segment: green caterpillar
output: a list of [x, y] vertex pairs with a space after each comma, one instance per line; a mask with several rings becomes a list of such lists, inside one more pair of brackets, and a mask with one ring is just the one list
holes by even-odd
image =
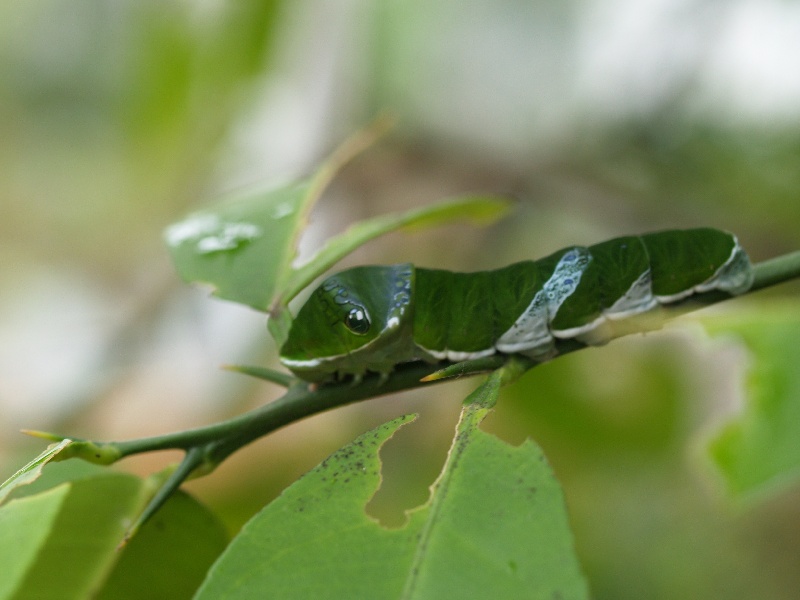
[[360, 377], [369, 371], [386, 375], [398, 364], [416, 360], [457, 362], [497, 354], [522, 354], [541, 362], [556, 355], [555, 339], [573, 338], [590, 345], [604, 344], [611, 336], [611, 322], [648, 311], [660, 304], [677, 302], [696, 292], [719, 290], [734, 295], [748, 291], [754, 277], [749, 258], [733, 234], [711, 228], [658, 232], [617, 238], [588, 247], [572, 246], [536, 261], [524, 261], [493, 271], [463, 273], [417, 268], [410, 264], [356, 267], [328, 277], [312, 294], [298, 312], [280, 354], [281, 363], [301, 378], [315, 383], [348, 375]]

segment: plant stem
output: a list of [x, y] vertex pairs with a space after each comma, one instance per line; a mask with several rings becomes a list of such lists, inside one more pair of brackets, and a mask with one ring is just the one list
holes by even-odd
[[[138, 516], [135, 522], [128, 530], [117, 548], [122, 548], [140, 528], [169, 498], [203, 461], [203, 452], [201, 447], [195, 447], [188, 450], [183, 460], [167, 478], [163, 484], [159, 485], [157, 490], [142, 512]], [[164, 476], [160, 474], [158, 478]]]
[[[399, 365], [386, 381], [372, 374], [357, 383], [343, 382], [313, 387], [290, 376], [257, 367], [237, 367], [236, 370], [288, 386], [287, 392], [275, 401], [226, 421], [204, 427], [152, 437], [116, 442], [86, 442], [115, 450], [120, 458], [134, 454], [167, 449], [184, 449], [187, 455], [154, 496], [136, 523], [136, 529], [158, 509], [186, 478], [192, 475], [207, 474], [232, 453], [259, 438], [305, 417], [348, 404], [400, 391], [434, 384], [452, 375], [472, 375], [500, 368], [515, 357], [498, 354], [486, 358], [457, 365], [445, 366], [418, 362]], [[733, 298], [726, 293], [715, 291], [693, 296], [681, 303], [665, 306], [655, 318], [645, 313], [621, 323], [622, 327], [614, 329], [613, 337], [660, 327], [664, 321], [711, 304]], [[800, 250], [754, 265], [754, 283], [750, 291], [754, 291], [800, 277]], [[585, 347], [583, 343], [573, 339], [556, 339], [556, 355], [563, 355]], [[513, 364], [513, 379], [539, 363], [526, 359]], [[434, 378], [420, 381], [435, 372]]]
[[[228, 420], [208, 426], [152, 437], [109, 443], [117, 447], [120, 453], [120, 458], [142, 452], [169, 449], [189, 449], [196, 446], [218, 441], [226, 442], [233, 438], [242, 440], [246, 443], [302, 418], [351, 403], [429, 384], [419, 382], [421, 378], [437, 370], [437, 366], [423, 363], [409, 363], [398, 368], [389, 379], [381, 384], [379, 376], [367, 376], [357, 385], [347, 382], [324, 385], [314, 390], [310, 389], [308, 384], [301, 382], [291, 386], [283, 396], [268, 404]], [[503, 363], [503, 357], [499, 357], [495, 368]]]
[[[347, 382], [322, 385], [312, 391], [306, 383], [299, 382], [292, 385], [282, 397], [268, 404], [226, 421], [199, 428], [152, 437], [109, 443], [119, 448], [120, 458], [141, 452], [169, 449], [189, 449], [196, 446], [214, 443], [215, 452], [227, 455], [255, 439], [308, 416], [351, 403], [433, 383], [442, 379], [423, 382], [419, 380], [442, 369], [442, 365], [411, 363], [398, 366], [389, 379], [383, 382], [376, 376], [367, 376], [358, 385]], [[751, 292], [800, 277], [800, 250], [754, 265], [755, 279]], [[659, 322], [732, 297], [718, 291], [693, 296], [683, 303], [665, 307], [665, 314]], [[467, 376], [500, 368], [508, 358], [500, 354], [481, 360], [481, 370], [466, 371]], [[558, 356], [583, 348], [583, 344], [574, 340], [556, 340]], [[256, 374], [257, 369], [242, 367], [236, 370]], [[287, 386], [292, 379], [287, 376], [280, 384]], [[618, 335], [628, 334], [627, 329]]]
[[773, 258], [759, 263], [754, 266], [755, 278], [751, 291], [757, 290], [774, 285], [785, 282], [794, 278], [800, 277], [800, 250]]

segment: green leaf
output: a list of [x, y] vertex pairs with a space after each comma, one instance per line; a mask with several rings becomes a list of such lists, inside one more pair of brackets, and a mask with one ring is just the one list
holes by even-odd
[[[298, 238], [316, 201], [329, 182], [350, 159], [370, 145], [391, 126], [389, 118], [378, 117], [374, 122], [345, 141], [321, 166], [312, 178], [273, 189], [258, 188], [236, 195], [228, 201], [196, 213], [166, 229], [165, 238], [179, 273], [185, 281], [210, 284], [216, 296], [250, 306], [258, 310], [271, 311], [273, 317], [280, 317], [282, 307], [276, 305], [276, 297], [282, 294], [295, 257]], [[279, 341], [285, 334], [288, 324], [285, 318], [270, 330]]]
[[[225, 535], [220, 525], [198, 504], [183, 494], [175, 496], [159, 515], [144, 526], [128, 546], [119, 551], [118, 546], [131, 522], [137, 517], [153, 492], [152, 485], [133, 476], [115, 473], [108, 473], [61, 485], [47, 492], [12, 500], [0, 509], [0, 557], [16, 553], [20, 537], [36, 544], [24, 560], [25, 572], [15, 577], [15, 591], [0, 598], [83, 599], [88, 597], [123, 598], [190, 598], [211, 562], [224, 547]], [[41, 516], [36, 519], [19, 518], [20, 512], [40, 510]]]
[[[452, 200], [402, 213], [386, 215], [358, 223], [332, 239], [310, 260], [300, 268], [292, 269], [291, 264], [295, 257], [296, 244], [310, 209], [320, 189], [312, 180], [271, 190], [257, 190], [213, 208], [195, 213], [166, 229], [165, 238], [181, 277], [188, 282], [212, 284], [215, 295], [265, 311], [276, 305], [284, 306], [304, 288], [343, 257], [370, 240], [398, 229], [430, 227], [458, 219], [467, 219], [479, 223], [490, 222], [506, 213], [510, 205], [509, 200], [487, 197], [476, 197]], [[328, 175], [329, 167], [319, 172]]]
[[504, 373], [498, 370], [467, 399], [446, 464], [433, 489], [433, 494], [428, 506], [419, 511], [425, 517], [421, 540], [417, 543], [415, 563], [407, 581], [404, 598], [478, 597], [517, 598], [588, 598], [588, 591], [575, 555], [562, 492], [540, 448], [529, 439], [516, 448], [480, 430], [479, 425], [496, 401]]
[[246, 525], [212, 569], [197, 596], [200, 600], [214, 598], [252, 598], [257, 597], [350, 599], [365, 598], [588, 598], [588, 593], [574, 553], [562, 493], [539, 448], [529, 441], [515, 448], [480, 430], [478, 425], [497, 398], [502, 374], [496, 372], [467, 400], [450, 454], [427, 504], [409, 513], [407, 523], [399, 529], [385, 529], [365, 514], [364, 508], [380, 483], [379, 449], [409, 417], [402, 417], [369, 432], [330, 457], [288, 489]]
[[736, 319], [724, 318], [705, 322], [707, 328], [714, 335], [733, 333], [746, 347], [750, 354], [744, 378], [746, 404], [743, 411], [723, 427], [710, 442], [709, 450], [712, 460], [730, 493], [740, 498], [777, 489], [800, 480], [800, 370], [798, 366], [797, 349], [800, 342], [800, 313], [796, 306], [784, 308], [774, 306]]
[[0, 485], [0, 505], [12, 491], [20, 486], [29, 484], [36, 480], [41, 474], [43, 468], [46, 464], [54, 459], [73, 443], [70, 439], [64, 439], [55, 444], [51, 444], [46, 450], [20, 469]]
[[195, 213], [184, 220], [169, 227], [164, 235], [179, 273], [185, 281], [205, 283], [213, 286], [215, 295], [265, 311], [269, 309], [281, 281], [286, 275], [293, 259], [296, 242], [314, 198], [312, 182], [307, 181], [269, 190], [254, 190], [219, 206]]
[[68, 483], [38, 495], [13, 501], [0, 509], [0, 565], [2, 565], [2, 576], [0, 576], [0, 600], [11, 598], [24, 578], [41, 547], [45, 544], [53, 523], [61, 508], [65, 498], [70, 490]]
[[218, 520], [203, 506], [186, 494], [178, 492], [153, 516], [142, 527], [127, 545], [96, 600], [154, 600], [158, 599], [169, 600], [192, 597], [202, 582], [209, 568], [226, 546], [229, 538]]
[[76, 457], [95, 464], [108, 465], [119, 459], [119, 452], [114, 444], [98, 443], [82, 440], [73, 440], [49, 433], [39, 431], [23, 430], [30, 435], [49, 440], [57, 440], [57, 442], [48, 446], [46, 450], [20, 469], [0, 485], [0, 505], [16, 489], [22, 486], [30, 484], [39, 478], [45, 465], [51, 462], [58, 462]]
[[389, 118], [379, 117], [372, 124], [343, 143], [310, 179], [274, 189], [255, 189], [236, 196], [216, 206], [195, 213], [166, 229], [165, 238], [179, 273], [185, 281], [210, 285], [215, 296], [270, 312], [270, 332], [279, 344], [284, 343], [291, 321], [284, 309], [298, 293], [343, 257], [372, 239], [398, 229], [428, 227], [463, 218], [482, 223], [493, 221], [508, 211], [509, 200], [489, 197], [474, 197], [453, 200], [403, 213], [387, 215], [361, 222], [331, 240], [310, 260], [300, 268], [293, 268], [297, 243], [312, 207], [329, 182], [346, 162], [369, 145], [390, 126]]

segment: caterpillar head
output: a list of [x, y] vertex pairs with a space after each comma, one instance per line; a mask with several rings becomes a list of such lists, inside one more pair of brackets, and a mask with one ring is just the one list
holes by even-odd
[[367, 370], [386, 374], [399, 362], [406, 360], [411, 347], [412, 299], [414, 268], [409, 264], [357, 267], [336, 274], [323, 281], [301, 308], [293, 322], [288, 338], [280, 352], [280, 361], [297, 376], [309, 381], [320, 382], [337, 376], [352, 375], [360, 378]]

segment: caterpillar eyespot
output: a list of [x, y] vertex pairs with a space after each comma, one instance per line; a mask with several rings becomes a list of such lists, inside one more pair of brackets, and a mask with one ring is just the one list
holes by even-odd
[[363, 308], [352, 308], [345, 318], [345, 324], [350, 331], [357, 335], [365, 335], [369, 330], [370, 326], [370, 322], [366, 312]]
[[691, 294], [718, 290], [734, 295], [747, 291], [754, 282], [750, 260], [734, 235], [708, 227], [621, 237], [587, 247], [572, 246], [535, 261], [525, 261], [492, 271], [461, 273], [415, 267], [409, 264], [355, 267], [325, 280], [299, 310], [280, 353], [280, 361], [299, 377], [315, 383], [346, 375], [360, 376], [369, 370], [387, 375], [397, 364], [418, 360], [466, 360], [501, 353], [520, 353], [536, 360], [546, 360], [555, 356], [555, 340], [574, 338], [591, 345], [608, 342], [611, 323], [687, 298]]

